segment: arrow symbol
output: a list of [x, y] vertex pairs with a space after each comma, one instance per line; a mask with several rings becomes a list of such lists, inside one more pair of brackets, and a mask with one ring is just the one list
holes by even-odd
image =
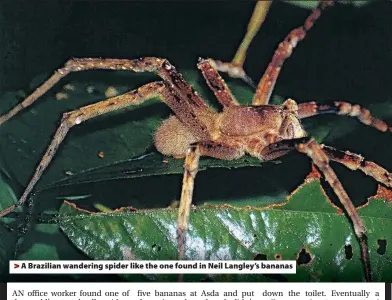
[[20, 265], [19, 264], [15, 264], [14, 262], [14, 267], [15, 269], [20, 267]]

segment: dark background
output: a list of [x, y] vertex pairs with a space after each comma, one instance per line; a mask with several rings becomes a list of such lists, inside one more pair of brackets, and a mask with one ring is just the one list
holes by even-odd
[[[153, 1], [98, 1], [94, 2], [74, 1], [19, 1], [2, 1], [1, 6], [1, 77], [0, 88], [4, 90], [26, 88], [35, 75], [60, 67], [69, 57], [136, 57], [149, 55], [167, 57], [180, 68], [190, 68], [194, 66], [199, 56], [230, 60], [245, 31], [246, 26], [254, 6], [254, 2], [218, 1], [183, 2]], [[390, 20], [392, 9], [390, 0], [370, 4], [359, 9], [351, 5], [339, 5], [325, 13], [298, 48], [285, 66], [277, 85], [278, 94], [307, 100], [322, 97], [337, 97], [362, 103], [368, 96], [377, 101], [385, 100], [389, 95], [391, 78], [392, 24]], [[255, 80], [261, 77], [277, 45], [289, 31], [303, 22], [310, 11], [275, 0], [265, 25], [250, 48], [246, 69]]]
[[[0, 6], [0, 92], [23, 89], [27, 93], [31, 91], [30, 82], [39, 74], [48, 73], [64, 64], [70, 57], [104, 57], [131, 58], [143, 56], [158, 56], [167, 58], [180, 69], [195, 69], [198, 57], [209, 57], [230, 61], [243, 35], [254, 6], [254, 2], [220, 1], [153, 2], [101, 1], [94, 2], [74, 1], [19, 1], [1, 1]], [[361, 8], [350, 5], [339, 5], [326, 11], [305, 39], [297, 48], [284, 66], [274, 92], [285, 97], [291, 97], [301, 102], [315, 100], [346, 100], [367, 106], [379, 103], [391, 102], [392, 64], [392, 3], [388, 1], [377, 1]], [[266, 68], [278, 44], [290, 30], [302, 24], [310, 11], [279, 1], [275, 1], [264, 25], [251, 46], [245, 68], [250, 76], [257, 82]], [[355, 150], [392, 170], [388, 137], [359, 125], [356, 131], [334, 142], [334, 146]], [[371, 179], [365, 179], [369, 187], [360, 197], [357, 191], [364, 186], [361, 174], [350, 173], [349, 180], [343, 181], [349, 193], [362, 201], [374, 193], [376, 185]], [[211, 171], [217, 174], [232, 172], [231, 177], [236, 182], [235, 171]], [[292, 184], [294, 188], [304, 178], [296, 178]], [[387, 121], [392, 124], [391, 113]]]

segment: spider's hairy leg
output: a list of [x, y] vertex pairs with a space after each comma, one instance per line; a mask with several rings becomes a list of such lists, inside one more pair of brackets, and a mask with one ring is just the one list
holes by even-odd
[[297, 142], [295, 145], [298, 151], [306, 154], [311, 158], [313, 163], [320, 169], [326, 180], [335, 192], [353, 224], [354, 231], [359, 241], [361, 250], [361, 257], [363, 261], [366, 281], [372, 281], [369, 253], [366, 232], [365, 226], [359, 214], [332, 168], [329, 165], [329, 161], [328, 157], [319, 144], [313, 139], [309, 139], [308, 141], [303, 141]]
[[314, 9], [303, 25], [291, 31], [279, 45], [274, 54], [271, 61], [268, 66], [257, 87], [253, 100], [253, 105], [263, 105], [268, 104], [277, 79], [281, 69], [286, 59], [290, 57], [294, 48], [295, 48], [300, 41], [304, 39], [307, 33], [313, 26], [316, 21], [320, 16], [321, 11], [334, 4], [332, 0], [321, 0], [316, 9]]
[[388, 131], [392, 133], [392, 127], [383, 121], [371, 115], [370, 110], [363, 108], [359, 105], [341, 101], [335, 101], [331, 104], [319, 103], [313, 101], [310, 102], [298, 104], [298, 118], [301, 119], [324, 114], [332, 114], [353, 117], [357, 118], [360, 122], [364, 124], [372, 127], [382, 132], [386, 132]]
[[192, 201], [194, 186], [194, 182], [198, 169], [199, 160], [200, 156], [207, 156], [225, 160], [231, 160], [240, 158], [244, 155], [244, 151], [239, 147], [231, 146], [224, 143], [209, 141], [205, 141], [192, 144], [189, 148], [186, 155], [184, 166], [184, 172], [178, 219], [178, 259], [181, 260], [185, 258], [185, 251], [186, 233], [188, 229], [189, 217]]
[[344, 151], [336, 149], [330, 146], [320, 145], [324, 151], [328, 156], [330, 160], [335, 161], [342, 164], [348, 168], [352, 170], [359, 170], [369, 176], [373, 177], [377, 181], [382, 184], [392, 189], [392, 174], [377, 164], [371, 161], [367, 161], [364, 157], [358, 154], [352, 153], [348, 151]]
[[316, 165], [339, 199], [352, 223], [354, 231], [358, 239], [361, 250], [361, 256], [364, 267], [365, 278], [367, 281], [371, 281], [371, 276], [370, 263], [367, 240], [366, 231], [365, 226], [359, 214], [332, 168], [329, 165], [329, 159], [322, 146], [317, 143], [313, 138], [305, 137], [300, 139], [283, 140], [270, 145], [262, 151], [265, 153], [283, 153], [287, 153], [291, 150], [297, 149], [296, 150], [307, 155], [311, 158], [314, 165]]
[[199, 132], [203, 132], [203, 124], [196, 118], [192, 117], [193, 112], [179, 96], [173, 91], [169, 87], [166, 83], [160, 82], [152, 82], [122, 95], [115, 97], [93, 104], [75, 110], [64, 114], [60, 124], [48, 148], [37, 167], [34, 174], [17, 204], [10, 207], [0, 212], [0, 217], [4, 216], [25, 202], [29, 194], [33, 189], [47, 167], [53, 158], [58, 148], [70, 129], [74, 126], [93, 118], [111, 112], [125, 108], [125, 107], [138, 105], [149, 99], [157, 97], [167, 104], [176, 114], [180, 120], [187, 120], [184, 124], [189, 126], [189, 129], [196, 137]]
[[188, 227], [189, 217], [190, 213], [193, 195], [194, 186], [194, 182], [198, 169], [199, 162], [200, 156], [200, 148], [197, 144], [191, 146], [188, 150], [185, 160], [184, 167], [184, 173], [182, 185], [182, 189], [179, 208], [178, 215], [177, 235], [178, 241], [178, 260], [184, 259], [185, 253], [186, 231], [187, 233]]
[[136, 59], [119, 59], [87, 58], [74, 58], [65, 63], [64, 67], [59, 69], [46, 81], [24, 100], [5, 114], [0, 117], [0, 125], [7, 121], [23, 109], [28, 107], [37, 100], [57, 83], [61, 79], [70, 73], [89, 70], [127, 70], [135, 72], [150, 72], [155, 73], [170, 85], [172, 89], [176, 91], [178, 95], [185, 99], [193, 109], [198, 109], [205, 110], [209, 109], [201, 98], [185, 80], [179, 72], [165, 59], [153, 57], [147, 57]]
[[237, 101], [225, 82], [216, 69], [213, 65], [213, 61], [210, 59], [199, 59], [198, 67], [201, 71], [208, 85], [215, 95], [218, 100], [224, 107], [233, 106], [239, 105]]
[[240, 78], [248, 84], [253, 87], [255, 87], [255, 85], [250, 77], [246, 73], [243, 68], [249, 46], [258, 32], [261, 26], [265, 20], [270, 7], [273, 0], [267, 0], [265, 1], [257, 1], [257, 2], [247, 27], [247, 31], [232, 61], [230, 62], [224, 62], [217, 60], [213, 60], [212, 62], [216, 69], [221, 72], [226, 72], [230, 77], [235, 78]]
[[68, 74], [66, 71], [62, 71], [62, 69], [60, 69], [56, 72], [47, 80], [25, 99], [20, 103], [18, 104], [9, 111], [3, 115], [0, 116], [0, 125], [4, 123], [10, 119], [19, 112], [25, 108], [29, 107], [32, 104], [39, 98], [44, 94], [51, 88], [62, 78]]
[[[298, 104], [298, 118], [301, 119], [324, 114], [331, 114], [347, 116], [357, 118], [361, 123], [374, 128], [382, 132], [392, 132], [392, 127], [385, 122], [373, 116], [368, 109], [363, 108], [359, 105], [341, 101], [335, 101], [331, 104], [312, 102]], [[324, 151], [329, 157], [332, 160], [340, 163], [352, 170], [360, 170], [367, 175], [372, 177], [379, 182], [392, 189], [392, 174], [372, 161], [366, 161], [362, 156], [348, 151], [341, 151], [329, 146], [321, 145]]]

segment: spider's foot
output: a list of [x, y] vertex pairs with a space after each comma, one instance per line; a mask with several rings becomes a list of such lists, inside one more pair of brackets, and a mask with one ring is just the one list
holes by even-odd
[[256, 86], [252, 79], [248, 76], [244, 70], [242, 65], [239, 65], [232, 62], [223, 62], [218, 60], [210, 59], [210, 61], [213, 67], [220, 72], [222, 72], [227, 73], [230, 77], [242, 79], [244, 82], [256, 90]]
[[178, 228], [180, 229], [177, 230], [178, 246], [177, 248], [178, 252], [178, 260], [183, 260], [185, 257], [185, 252], [186, 234], [186, 230]]
[[[178, 255], [177, 259], [180, 260], [184, 260], [185, 258], [185, 250], [186, 236], [186, 232], [187, 230], [180, 228], [178, 228], [177, 233], [177, 243], [178, 241], [177, 247]], [[184, 280], [184, 274], [178, 274], [178, 279], [177, 277], [178, 282], [183, 282]]]

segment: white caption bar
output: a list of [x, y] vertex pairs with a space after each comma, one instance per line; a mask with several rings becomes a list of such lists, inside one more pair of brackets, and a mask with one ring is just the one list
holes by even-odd
[[347, 300], [351, 299], [362, 300], [385, 300], [385, 283], [379, 283], [256, 283], [217, 283], [211, 282], [195, 283], [82, 283], [7, 283], [7, 300], [128, 300], [132, 299], [143, 300], [251, 300], [259, 299], [275, 300], [313, 300], [318, 299], [327, 300], [331, 299], [338, 300]]
[[131, 261], [127, 260], [121, 261], [110, 261], [106, 260], [100, 261], [37, 261], [20, 260], [16, 261], [10, 261], [10, 273], [15, 274], [179, 274], [274, 274], [296, 274], [296, 261], [256, 261], [252, 260], [248, 261], [171, 261]]

